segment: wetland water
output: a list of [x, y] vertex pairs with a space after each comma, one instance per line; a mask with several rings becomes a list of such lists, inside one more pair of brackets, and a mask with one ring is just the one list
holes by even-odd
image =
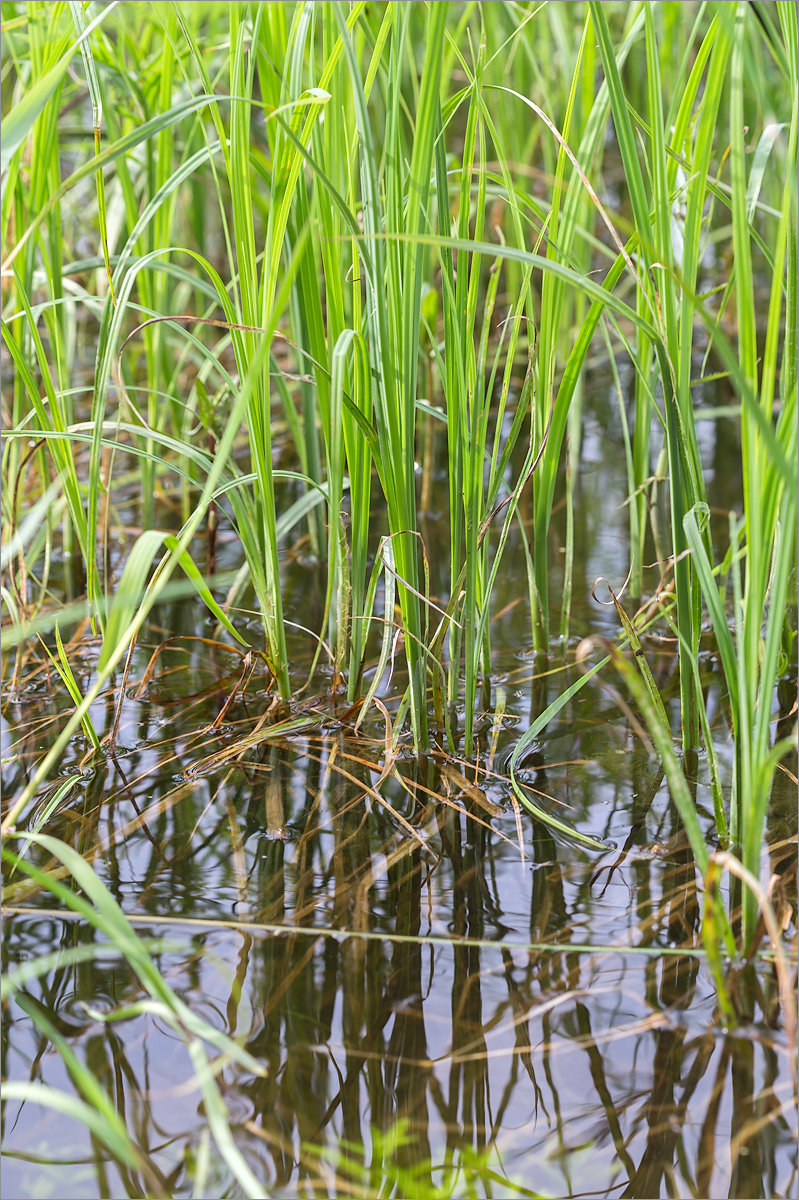
[[[239, 1038], [267, 1071], [263, 1079], [231, 1064], [219, 1079], [235, 1142], [269, 1195], [290, 1196], [463, 1196], [796, 1197], [796, 1115], [788, 1049], [779, 1014], [773, 964], [765, 957], [738, 983], [752, 1019], [728, 1031], [719, 1020], [712, 979], [702, 954], [697, 876], [657, 761], [648, 757], [612, 694], [591, 681], [548, 727], [524, 764], [524, 780], [546, 807], [616, 846], [599, 856], [562, 843], [513, 806], [505, 765], [521, 732], [576, 676], [572, 654], [532, 657], [524, 558], [518, 533], [505, 554], [501, 610], [493, 625], [493, 677], [480, 722], [479, 767], [434, 756], [420, 764], [400, 750], [394, 773], [374, 792], [384, 764], [386, 728], [376, 715], [357, 736], [332, 719], [307, 733], [227, 759], [219, 752], [253, 728], [271, 704], [264, 679], [256, 674], [216, 729], [209, 729], [242, 674], [238, 657], [189, 637], [214, 635], [194, 601], [163, 605], [136, 650], [115, 755], [79, 773], [85, 747], [78, 738], [41, 805], [72, 775], [47, 828], [88, 857], [142, 937], [162, 940], [154, 959], [175, 992], [210, 1024]], [[25, 989], [104, 1088], [163, 1184], [163, 1196], [240, 1194], [213, 1157], [203, 1192], [195, 1191], [208, 1123], [184, 1044], [151, 1012], [104, 1024], [98, 1017], [143, 999], [142, 987], [121, 959], [55, 967]], [[575, 501], [576, 564], [571, 648], [587, 633], [617, 634], [614, 611], [590, 600], [597, 575], [621, 582], [628, 568], [626, 481], [615, 394], [599, 372], [588, 396]], [[4, 1105], [3, 1196], [143, 1196], [142, 1181], [115, 1163], [81, 1125], [31, 1103]], [[68, 700], [32, 656], [4, 704], [4, 793], [17, 793], [57, 727]], [[98, 937], [20, 875], [6, 877], [3, 968]], [[13, 999], [4, 1012], [2, 1077], [73, 1090], [62, 1060]], [[796, 792], [788, 774], [776, 773], [762, 873], [783, 875], [781, 901], [789, 937], [796, 933]], [[735, 418], [724, 417], [699, 424], [709, 496], [724, 529], [727, 509], [739, 505]], [[284, 554], [288, 618], [313, 629], [322, 623], [321, 573], [299, 546]], [[645, 647], [664, 696], [677, 706], [675, 647], [660, 631]], [[702, 758], [695, 783], [698, 812], [712, 843], [715, 821]], [[446, 557], [447, 539], [433, 512], [422, 525], [431, 564]], [[297, 679], [304, 682], [314, 645], [298, 631], [292, 646]], [[552, 526], [553, 595], [559, 595], [563, 513]], [[728, 731], [715, 704], [718, 754], [730, 770]], [[145, 687], [135, 695], [154, 647], [173, 636]], [[93, 714], [101, 737], [114, 720], [114, 696]], [[223, 526], [219, 552], [222, 568], [239, 565]], [[297, 704], [318, 698], [331, 681], [319, 673]], [[711, 696], [719, 691], [713, 658], [706, 653], [702, 667]], [[390, 714], [404, 685], [397, 676], [382, 691]], [[43, 850], [29, 847], [30, 861], [53, 866]], [[134, 503], [119, 511], [134, 526], [139, 520]], [[87, 641], [86, 677], [96, 652]]]

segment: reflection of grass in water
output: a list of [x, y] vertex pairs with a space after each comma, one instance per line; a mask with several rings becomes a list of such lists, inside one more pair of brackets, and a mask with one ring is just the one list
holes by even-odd
[[[425, 851], [379, 806], [366, 816], [362, 788], [348, 776], [361, 769], [366, 781], [379, 771], [378, 742], [370, 772], [363, 749], [334, 737], [311, 735], [306, 756], [276, 745], [232, 770], [227, 763], [206, 777], [210, 793], [184, 792], [185, 813], [161, 804], [166, 797], [150, 774], [130, 771], [104, 788], [106, 810], [135, 801], [143, 816], [116, 828], [117, 846], [101, 845], [104, 876], [117, 889], [128, 875], [127, 863], [139, 862], [137, 874], [120, 893], [134, 929], [195, 938], [192, 948], [159, 963], [173, 990], [203, 1007], [212, 995], [219, 1015], [269, 1074], [263, 1079], [228, 1071], [218, 1081], [232, 1137], [253, 1174], [276, 1190], [298, 1194], [298, 1175], [326, 1180], [342, 1195], [379, 1194], [383, 1183], [397, 1196], [468, 1192], [477, 1182], [513, 1196], [513, 1185], [496, 1183], [491, 1174], [532, 1182], [518, 1166], [519, 1135], [528, 1154], [576, 1184], [540, 1189], [553, 1195], [583, 1191], [585, 1148], [595, 1116], [582, 1121], [560, 1092], [571, 1095], [570, 1076], [585, 1080], [591, 1113], [602, 1111], [628, 1175], [649, 1182], [662, 1178], [676, 1150], [691, 1163], [697, 1099], [685, 1105], [681, 1081], [689, 1073], [694, 1096], [707, 1095], [706, 1081], [728, 1089], [734, 1071], [750, 1070], [754, 1097], [766, 1084], [713, 1029], [710, 1012], [688, 1018], [692, 998], [708, 984], [697, 943], [699, 908], [694, 869], [684, 843], [668, 844], [663, 828], [657, 857], [636, 858], [637, 844], [625, 849], [639, 897], [653, 891], [627, 935], [640, 944], [620, 974], [605, 975], [613, 947], [581, 947], [576, 941], [586, 910], [607, 884], [619, 887], [619, 850], [608, 857], [608, 880], [592, 862], [560, 863], [556, 843], [545, 833], [524, 851], [535, 861], [529, 930], [503, 931], [503, 901], [492, 880], [499, 844], [479, 822], [485, 814], [453, 770], [446, 778], [451, 795], [409, 761], [403, 763], [405, 790], [391, 779], [393, 806], [413, 794]], [[142, 996], [118, 981], [118, 1005], [132, 1014], [105, 1027], [117, 1036], [103, 1053], [87, 1026], [86, 1063], [103, 1083], [111, 1061], [121, 1064], [130, 1100], [145, 1087], [135, 1051], [149, 1014], [134, 1015]], [[212, 1141], [203, 1150], [191, 1100], [191, 1121], [179, 1140], [183, 1177], [210, 1181], [206, 1194], [222, 1194], [229, 1176]], [[172, 916], [191, 894], [197, 913], [222, 883], [211, 863], [226, 864], [224, 895], [250, 908], [236, 921], [232, 954], [207, 939], [226, 930], [225, 918]], [[633, 1097], [614, 1063], [630, 1039], [653, 1068]], [[403, 1137], [364, 1184], [364, 1163], [375, 1161], [369, 1126], [390, 1130], [399, 1121]], [[660, 781], [642, 757], [638, 765], [638, 820], [644, 820]], [[432, 895], [433, 909], [452, 931], [431, 938], [424, 933], [429, 885], [446, 880]], [[538, 1123], [515, 1135], [510, 1115], [534, 1097]], [[141, 1136], [146, 1148], [156, 1144], [163, 1105], [156, 1097]], [[632, 1023], [608, 1018], [622, 997], [639, 997]], [[740, 1108], [741, 1146], [757, 1135], [757, 1114]], [[13, 919], [40, 920], [48, 915], [30, 894]], [[650, 1144], [632, 1135], [649, 1122], [670, 1128], [668, 1143], [654, 1133]], [[63, 973], [55, 995], [93, 992], [91, 978], [69, 984]], [[297, 806], [290, 780], [302, 761], [307, 798]], [[223, 989], [195, 972], [218, 957]], [[276, 803], [275, 830], [291, 826], [289, 841], [273, 837], [265, 817]], [[292, 922], [322, 919], [324, 927], [292, 932]], [[447, 1008], [453, 1023], [444, 1045], [438, 1027]], [[539, 765], [533, 784], [557, 795]], [[520, 860], [512, 841], [501, 844], [506, 861]], [[683, 942], [693, 949], [689, 956], [662, 944]], [[765, 1048], [782, 1062], [784, 1047], [777, 1041]], [[496, 781], [480, 777], [489, 796], [497, 797]], [[644, 986], [649, 1013], [637, 1016]], [[769, 1125], [782, 1119], [779, 1103], [770, 1113]], [[341, 1025], [331, 1026], [333, 1008], [340, 1005]], [[471, 818], [451, 806], [474, 804]], [[298, 1146], [313, 1147], [295, 1164]], [[765, 963], [757, 981], [769, 987]], [[145, 825], [159, 836], [148, 842]]]
[[[412, 1152], [417, 1142], [408, 1122], [400, 1119], [387, 1130], [371, 1127], [369, 1146], [340, 1140], [337, 1147], [320, 1148], [310, 1145], [304, 1147], [305, 1154], [318, 1170], [320, 1184], [337, 1196], [412, 1200], [470, 1200], [474, 1197], [489, 1195], [498, 1200], [516, 1198], [539, 1200], [541, 1193], [530, 1190], [522, 1180], [509, 1178], [502, 1168], [501, 1158], [494, 1150], [476, 1152], [467, 1148], [460, 1152], [458, 1165], [437, 1165], [430, 1161], [420, 1161]], [[370, 1158], [371, 1166], [362, 1165], [365, 1158]]]

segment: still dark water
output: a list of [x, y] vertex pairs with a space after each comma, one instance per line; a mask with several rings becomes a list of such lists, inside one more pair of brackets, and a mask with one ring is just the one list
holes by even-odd
[[[796, 1108], [772, 965], [765, 957], [738, 984], [750, 1020], [725, 1030], [701, 947], [697, 876], [657, 762], [649, 759], [611, 696], [593, 681], [551, 723], [525, 764], [524, 778], [542, 805], [616, 846], [599, 856], [555, 840], [524, 813], [517, 822], [507, 778], [507, 758], [528, 723], [576, 677], [562, 648], [543, 661], [532, 657], [523, 553], [518, 538], [506, 551], [500, 615], [492, 626], [494, 674], [482, 704], [479, 763], [417, 762], [400, 751], [395, 771], [375, 794], [384, 760], [385, 728], [375, 718], [355, 737], [332, 721], [307, 734], [249, 752], [243, 760], [204, 761], [253, 727], [271, 702], [256, 675], [219, 730], [208, 730], [241, 673], [238, 658], [185, 637], [211, 632], [192, 602], [163, 607], [137, 650], [131, 680], [141, 680], [152, 649], [167, 636], [183, 636], [163, 653], [143, 696], [125, 702], [116, 758], [77, 773], [85, 747], [76, 740], [42, 802], [72, 773], [75, 778], [47, 829], [87, 855], [142, 937], [168, 940], [154, 957], [173, 990], [210, 1024], [238, 1038], [268, 1071], [265, 1079], [231, 1065], [218, 1078], [235, 1141], [269, 1196], [461, 1196], [794, 1197], [798, 1194]], [[152, 1013], [103, 1024], [85, 1006], [108, 1013], [145, 996], [122, 960], [109, 958], [55, 969], [25, 989], [106, 1090], [171, 1197], [240, 1195], [214, 1152], [201, 1191], [197, 1163], [207, 1150], [207, 1121], [184, 1043]], [[617, 633], [612, 610], [592, 604], [591, 583], [599, 574], [620, 583], [628, 567], [626, 484], [614, 396], [597, 389], [586, 414], [575, 515], [577, 552], [573, 642], [590, 632]], [[141, 1182], [117, 1165], [81, 1125], [31, 1104], [4, 1103], [3, 1196], [122, 1197], [143, 1195]], [[4, 701], [4, 796], [13, 797], [58, 728], [67, 700], [31, 661], [29, 681]], [[98, 938], [54, 907], [53, 897], [6, 873], [3, 967]], [[3, 1012], [2, 1078], [74, 1090], [62, 1060], [13, 999]], [[762, 872], [782, 874], [788, 938], [796, 936], [796, 791], [789, 777], [777, 772]], [[732, 418], [699, 424], [711, 503], [723, 514], [738, 502]], [[322, 621], [317, 566], [286, 551], [287, 617], [314, 629]], [[652, 637], [646, 649], [665, 696], [677, 704], [674, 644]], [[702, 759], [695, 784], [698, 810], [713, 842], [713, 806]], [[292, 640], [297, 680], [304, 680], [313, 645], [297, 631]], [[557, 518], [552, 537], [553, 599], [558, 604], [563, 537]], [[720, 690], [710, 654], [705, 655], [706, 684], [718, 715]], [[730, 769], [728, 730], [717, 714], [718, 754]], [[101, 737], [114, 720], [111, 700], [93, 714]], [[433, 515], [424, 531], [433, 564], [441, 532]], [[236, 547], [222, 541], [221, 565], [236, 565]], [[389, 710], [403, 685], [396, 677], [383, 695]], [[29, 859], [50, 866], [48, 856], [31, 847]]]

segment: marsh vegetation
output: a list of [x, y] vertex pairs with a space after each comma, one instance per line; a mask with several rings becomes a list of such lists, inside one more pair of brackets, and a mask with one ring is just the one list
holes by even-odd
[[797, 21], [792, 3], [215, 3], [2, 2], [2, 111], [3, 1089], [4, 1173], [20, 1196], [791, 1196], [796, 1194], [797, 496]]

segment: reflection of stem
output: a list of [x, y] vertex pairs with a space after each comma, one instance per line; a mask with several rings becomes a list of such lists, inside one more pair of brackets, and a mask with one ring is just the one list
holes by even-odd
[[[737, 1039], [732, 1048], [731, 1080], [732, 1087], [731, 1126], [731, 1140], [738, 1152], [732, 1160], [730, 1196], [760, 1195], [763, 1186], [760, 1147], [760, 1138], [747, 1136], [758, 1116], [759, 1105], [754, 1082], [754, 1044], [743, 1039]], [[747, 1154], [740, 1155], [741, 1143], [746, 1143]]]
[[554, 1081], [550, 1051], [553, 1041], [551, 1027], [550, 1012], [546, 1011], [542, 1016], [542, 1025], [543, 1045], [540, 1051], [544, 1069], [545, 1075], [552, 1099], [555, 1117], [559, 1155], [563, 1168], [568, 1194], [573, 1192], [569, 1168], [569, 1156], [564, 1153], [565, 1145], [565, 1135], [563, 1118], [559, 1093]]
[[[710, 1187], [715, 1157], [715, 1132], [730, 1054], [730, 1043], [728, 1039], [724, 1044], [717, 1067], [710, 1099], [700, 1133], [697, 1174], [697, 1195], [710, 1195]], [[710, 1036], [702, 1041], [709, 1043], [709, 1048], [706, 1052], [709, 1057], [713, 1050], [713, 1038]], [[699, 1053], [703, 1053], [704, 1045]]]
[[585, 1041], [585, 1046], [589, 1061], [591, 1077], [603, 1108], [616, 1152], [631, 1178], [635, 1171], [635, 1165], [625, 1146], [617, 1109], [606, 1080], [603, 1058], [593, 1037], [588, 1009], [583, 1003], [575, 1003], [578, 1027]]
[[[686, 1029], [661, 1029], [656, 1032], [656, 1048], [652, 1070], [653, 1084], [651, 1095], [645, 1109], [648, 1128], [646, 1146], [638, 1167], [622, 1195], [622, 1200], [631, 1200], [635, 1197], [661, 1196], [661, 1182], [665, 1173], [671, 1172], [677, 1144], [685, 1114], [674, 1102], [674, 1087], [679, 1083], [686, 1035]], [[675, 1194], [670, 1186], [668, 1194]]]
[[236, 889], [239, 897], [238, 910], [243, 917], [249, 914], [247, 869], [242, 837], [235, 809], [229, 801], [226, 805], [231, 836], [231, 861], [236, 883]]
[[[539, 1102], [548, 1121], [549, 1115], [544, 1101], [543, 1092], [536, 1079], [532, 1056], [532, 1049], [529, 1028], [529, 1007], [513, 975], [514, 962], [507, 948], [502, 948], [502, 956], [509, 996], [514, 1015], [514, 1025], [516, 1046], [523, 1065], [533, 1087], [535, 1099], [535, 1114], [537, 1119]], [[502, 1121], [498, 1112], [492, 1132], [492, 1141]]]
[[280, 838], [284, 835], [285, 815], [283, 790], [280, 785], [281, 781], [276, 772], [267, 778], [265, 790], [265, 807], [266, 825], [269, 835], [274, 838]]
[[[394, 1011], [394, 1022], [390, 1038], [385, 1073], [388, 1084], [395, 1070], [396, 1120], [407, 1122], [409, 1137], [395, 1149], [397, 1167], [414, 1171], [422, 1195], [432, 1194], [432, 1182], [428, 1168], [419, 1174], [420, 1165], [430, 1163], [430, 1145], [428, 1131], [427, 1091], [432, 1068], [416, 1065], [427, 1061], [428, 1054], [422, 995], [422, 946], [417, 943], [404, 943], [395, 947], [392, 957], [392, 974], [383, 1003]], [[418, 935], [421, 924], [421, 854], [414, 848], [409, 861], [398, 868], [402, 875], [396, 879], [397, 868], [392, 870], [397, 896], [396, 929], [401, 932]]]
[[588, 882], [589, 892], [604, 871], [608, 872], [607, 879], [602, 889], [598, 894], [598, 898], [602, 898], [611, 882], [612, 877], [615, 872], [625, 861], [629, 852], [636, 842], [641, 831], [645, 825], [647, 815], [658, 792], [664, 777], [665, 770], [662, 765], [657, 770], [653, 785], [648, 788], [642, 805], [637, 798], [640, 794], [639, 788], [635, 789], [633, 795], [634, 811], [630, 832], [617, 858], [610, 864], [602, 865], [593, 873]]
[[228, 999], [226, 1010], [228, 1025], [228, 1034], [232, 1037], [236, 1034], [238, 1022], [238, 1011], [247, 976], [250, 952], [252, 945], [252, 938], [244, 932], [241, 936], [242, 942], [236, 965], [234, 978], [232, 982], [230, 995]]

